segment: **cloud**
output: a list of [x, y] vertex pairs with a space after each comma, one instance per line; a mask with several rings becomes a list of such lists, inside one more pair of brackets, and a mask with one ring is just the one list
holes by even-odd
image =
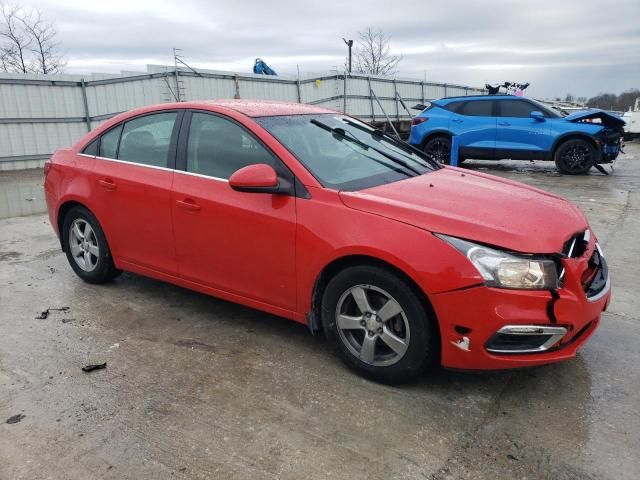
[[187, 62], [196, 67], [250, 71], [255, 57], [262, 57], [281, 74], [295, 74], [298, 65], [302, 72], [321, 72], [343, 65], [346, 50], [341, 37], [357, 38], [357, 32], [370, 25], [391, 34], [393, 52], [404, 54], [398, 77], [420, 78], [479, 86], [486, 82], [531, 81], [530, 94], [545, 97], [571, 93], [588, 96], [604, 91], [617, 91], [640, 86], [640, 2], [633, 0], [610, 2], [592, 0], [464, 1], [406, 0], [400, 3], [372, 0], [324, 0], [320, 2], [272, 0], [183, 0], [179, 2], [140, 0], [94, 2], [83, 0], [39, 0], [32, 3], [57, 24], [68, 59], [70, 72], [117, 72], [121, 70], [144, 69], [147, 63], [172, 64], [172, 47], [181, 48]]

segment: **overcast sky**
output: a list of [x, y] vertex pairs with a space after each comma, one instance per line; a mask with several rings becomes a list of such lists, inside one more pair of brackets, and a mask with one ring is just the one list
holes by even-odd
[[640, 0], [600, 1], [596, 0], [460, 1], [405, 0], [401, 1], [347, 0], [286, 1], [282, 0], [22, 0], [22, 5], [39, 7], [48, 19], [56, 22], [68, 61], [68, 73], [117, 72], [124, 70], [144, 70], [146, 64], [172, 64], [172, 46], [181, 48], [187, 62], [195, 67], [250, 72], [256, 57], [261, 57], [280, 74], [295, 74], [298, 64], [302, 73], [323, 72], [343, 64], [346, 51], [342, 38], [357, 38], [357, 32], [368, 26], [378, 27], [392, 36], [392, 50], [404, 56], [396, 76], [481, 86], [486, 82], [529, 81], [532, 85], [527, 93], [539, 97], [562, 96], [568, 92], [578, 96], [591, 96], [601, 92], [617, 92], [640, 85]]

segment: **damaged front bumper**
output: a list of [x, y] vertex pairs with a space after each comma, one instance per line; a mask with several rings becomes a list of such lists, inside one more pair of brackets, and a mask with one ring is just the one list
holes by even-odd
[[444, 367], [465, 370], [485, 370], [506, 369], [540, 365], [574, 358], [577, 351], [588, 339], [598, 327], [602, 312], [606, 310], [611, 297], [610, 284], [606, 262], [595, 240], [591, 239], [589, 245], [579, 252], [580, 257], [565, 256], [562, 260], [562, 286], [551, 291], [537, 290], [511, 290], [488, 287], [484, 285], [432, 295], [431, 301], [439, 321], [441, 332], [441, 362]]
[[623, 131], [621, 130], [604, 128], [595, 138], [596, 143], [600, 149], [599, 159], [595, 162], [599, 164], [606, 163], [610, 163], [614, 161], [622, 150], [622, 145]]

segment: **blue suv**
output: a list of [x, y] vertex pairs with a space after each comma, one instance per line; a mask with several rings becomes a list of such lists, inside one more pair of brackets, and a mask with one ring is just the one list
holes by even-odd
[[[529, 98], [506, 95], [484, 95], [480, 96], [450, 97], [434, 101], [413, 119], [409, 143], [422, 150], [436, 160], [446, 164], [450, 161], [452, 138], [457, 136], [459, 163], [468, 158], [479, 159], [526, 159], [553, 160], [560, 172], [567, 174], [584, 174], [593, 166], [614, 161], [620, 151], [624, 122], [619, 118], [601, 110], [589, 110], [565, 116], [543, 104]], [[419, 104], [416, 108], [425, 107]]]

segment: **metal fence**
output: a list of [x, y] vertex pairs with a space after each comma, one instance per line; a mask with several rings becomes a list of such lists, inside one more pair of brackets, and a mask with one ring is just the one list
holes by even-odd
[[116, 114], [141, 106], [167, 102], [219, 98], [245, 98], [290, 101], [320, 105], [357, 116], [368, 121], [385, 120], [385, 112], [393, 121], [410, 118], [397, 99], [401, 96], [408, 105], [446, 96], [481, 94], [483, 90], [465, 86], [412, 80], [348, 75], [341, 73], [302, 78], [288, 78], [214, 71], [197, 72], [149, 65], [147, 74], [134, 73], [108, 76], [104, 75], [81, 76], [75, 75], [40, 76], [36, 75], [0, 74], [0, 170], [38, 167], [57, 148], [72, 144], [86, 132]]

